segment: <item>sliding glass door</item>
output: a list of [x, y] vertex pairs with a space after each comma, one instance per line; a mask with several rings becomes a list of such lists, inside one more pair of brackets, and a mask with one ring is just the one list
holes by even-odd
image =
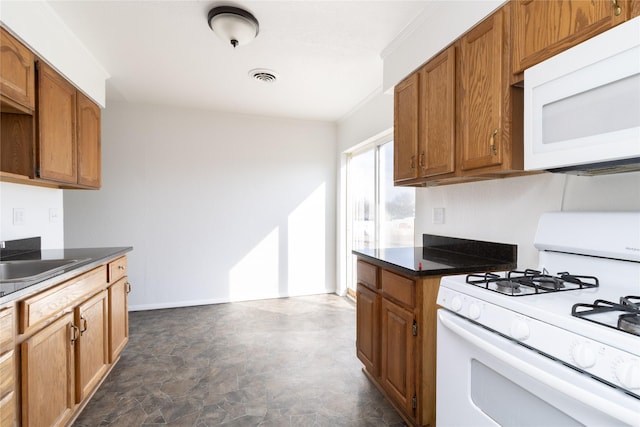
[[355, 289], [355, 258], [351, 253], [351, 249], [366, 249], [364, 248], [414, 246], [415, 189], [404, 187], [393, 187], [393, 141], [388, 138], [348, 154], [347, 173], [347, 197], [348, 201], [347, 236], [347, 282], [349, 288]]

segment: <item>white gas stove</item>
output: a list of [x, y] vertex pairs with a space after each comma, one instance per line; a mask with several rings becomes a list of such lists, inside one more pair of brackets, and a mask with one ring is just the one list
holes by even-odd
[[[525, 419], [548, 423], [609, 424], [640, 425], [640, 212], [622, 213], [548, 213], [541, 217], [534, 245], [540, 250], [539, 265], [533, 270], [487, 274], [450, 276], [442, 278], [437, 303], [444, 308], [439, 310], [438, 349], [438, 425], [483, 424], [475, 418], [464, 418], [465, 410], [451, 411], [447, 407], [457, 393], [450, 383], [453, 367], [444, 362], [455, 351], [473, 347], [463, 365], [475, 359], [474, 350], [484, 355], [489, 371], [478, 368], [469, 369], [467, 383], [473, 384], [473, 371], [484, 372], [482, 382], [487, 382], [487, 372], [493, 372], [516, 385], [507, 387], [510, 399], [521, 388], [524, 402], [538, 402], [537, 409], [531, 413], [498, 409], [487, 396], [473, 398], [473, 386], [466, 387], [473, 403], [466, 414], [502, 425], [523, 425]], [[494, 352], [491, 344], [481, 342], [484, 334], [501, 349]], [[504, 364], [516, 370], [511, 376], [500, 370]], [[464, 336], [470, 341], [466, 345], [450, 344]], [[541, 352], [545, 358], [530, 364], [522, 361], [530, 357], [538, 360]], [[549, 361], [556, 362], [543, 372], [535, 365], [545, 366]], [[522, 352], [522, 356], [509, 362], [509, 354]], [[531, 390], [543, 386], [549, 390], [536, 394]], [[553, 400], [547, 394], [560, 394]], [[496, 356], [493, 363], [487, 353]], [[555, 414], [550, 418], [543, 414]]]

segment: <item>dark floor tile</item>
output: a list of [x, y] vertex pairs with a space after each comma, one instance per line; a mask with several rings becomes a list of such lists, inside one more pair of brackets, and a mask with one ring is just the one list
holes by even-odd
[[396, 412], [361, 372], [362, 366], [355, 356], [355, 306], [347, 299], [332, 295], [256, 301], [130, 313], [130, 340], [118, 363], [74, 424], [78, 427], [114, 426], [132, 427], [137, 426], [209, 427], [214, 426], [250, 427], [325, 426], [399, 427], [404, 425]]

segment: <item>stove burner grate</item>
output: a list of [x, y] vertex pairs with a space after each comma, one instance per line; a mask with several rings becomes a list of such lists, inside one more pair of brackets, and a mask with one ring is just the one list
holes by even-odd
[[486, 289], [510, 296], [519, 296], [581, 289], [598, 287], [599, 283], [598, 278], [591, 276], [587, 276], [573, 275], [567, 272], [560, 272], [556, 276], [550, 275], [546, 270], [540, 271], [531, 269], [527, 269], [523, 271], [513, 270], [507, 273], [507, 277], [502, 277], [495, 273], [473, 274], [468, 275], [466, 279], [467, 283], [486, 288]]
[[[600, 299], [596, 300], [591, 304], [580, 303], [576, 304], [572, 307], [572, 315], [595, 323], [636, 335], [640, 336], [640, 296], [626, 296], [620, 298], [620, 303], [615, 303]], [[597, 315], [605, 314], [610, 313], [618, 315], [617, 322], [613, 323], [599, 320]]]

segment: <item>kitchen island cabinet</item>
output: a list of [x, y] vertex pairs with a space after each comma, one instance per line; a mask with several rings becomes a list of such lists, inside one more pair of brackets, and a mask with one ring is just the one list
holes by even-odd
[[423, 235], [423, 247], [357, 250], [352, 252], [358, 257], [357, 264], [356, 352], [364, 367], [363, 372], [376, 385], [410, 426], [435, 426], [436, 412], [436, 301], [440, 278], [445, 275], [485, 271], [513, 269], [516, 264], [516, 246], [487, 242], [480, 242], [437, 236]]

